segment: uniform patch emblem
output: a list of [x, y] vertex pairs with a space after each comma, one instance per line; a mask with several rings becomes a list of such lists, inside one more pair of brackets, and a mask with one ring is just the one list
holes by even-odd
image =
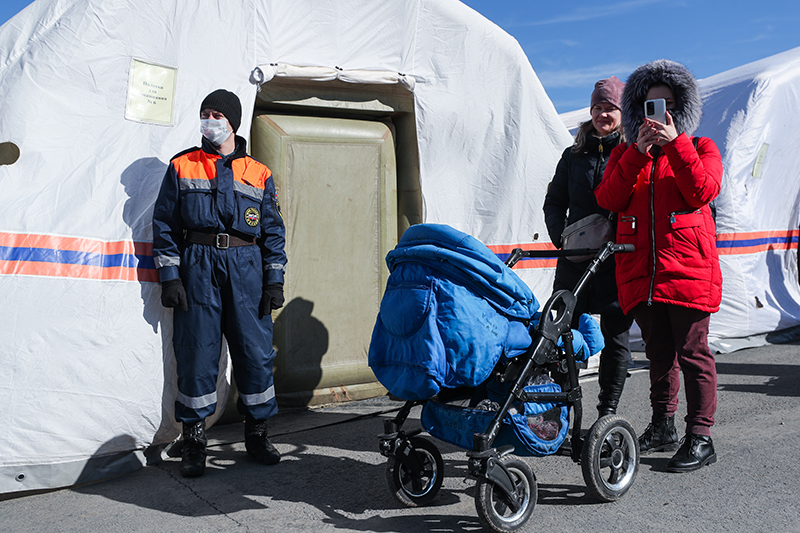
[[249, 227], [253, 227], [258, 226], [260, 219], [260, 215], [258, 209], [250, 207], [246, 209], [244, 215], [245, 221]]

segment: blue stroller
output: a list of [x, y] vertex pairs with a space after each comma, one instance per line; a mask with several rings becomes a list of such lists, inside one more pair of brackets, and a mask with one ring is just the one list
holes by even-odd
[[[410, 227], [386, 259], [390, 275], [369, 347], [369, 364], [379, 381], [405, 403], [393, 419], [384, 421], [384, 433], [379, 436], [381, 454], [387, 457], [387, 481], [394, 497], [409, 508], [428, 504], [437, 494], [443, 482], [443, 458], [433, 441], [419, 435], [424, 432], [467, 451], [469, 474], [477, 479], [476, 510], [484, 525], [497, 532], [517, 531], [529, 521], [537, 499], [537, 480], [527, 463], [510, 455], [543, 456], [556, 453], [567, 438], [572, 423], [569, 455], [580, 466], [590, 494], [605, 503], [621, 498], [631, 486], [638, 472], [639, 454], [638, 439], [629, 423], [617, 415], [604, 416], [594, 423], [585, 438], [581, 438], [582, 396], [578, 378], [578, 364], [603, 347], [598, 325], [589, 316], [581, 317], [578, 331], [570, 328], [577, 295], [606, 258], [631, 246], [606, 243], [599, 251], [544, 252], [514, 250], [505, 263], [475, 238], [444, 225], [422, 224]], [[596, 255], [573, 291], [559, 291], [552, 295], [540, 313], [536, 297], [510, 268], [522, 258], [560, 254], [585, 255], [589, 252]], [[405, 431], [401, 428], [413, 408], [422, 404], [421, 428]]]

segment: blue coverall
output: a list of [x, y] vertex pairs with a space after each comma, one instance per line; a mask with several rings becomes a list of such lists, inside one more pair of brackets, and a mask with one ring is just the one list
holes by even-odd
[[[202, 148], [194, 148], [178, 154], [171, 160], [155, 204], [153, 223], [153, 253], [161, 283], [181, 277], [189, 301], [187, 312], [175, 307], [173, 343], [177, 363], [178, 393], [175, 405], [175, 416], [178, 421], [192, 423], [202, 420], [215, 412], [217, 401], [216, 387], [223, 334], [227, 341], [239, 394], [238, 410], [258, 420], [265, 420], [277, 413], [272, 371], [274, 357], [272, 320], [270, 314], [259, 319], [259, 307], [264, 284], [283, 283], [286, 262], [285, 231], [270, 170], [246, 154], [246, 141], [237, 135], [235, 152], [223, 158], [204, 137]], [[192, 242], [192, 234], [220, 235], [213, 239], [217, 246]], [[255, 242], [251, 245], [225, 247], [227, 238], [224, 234]]]

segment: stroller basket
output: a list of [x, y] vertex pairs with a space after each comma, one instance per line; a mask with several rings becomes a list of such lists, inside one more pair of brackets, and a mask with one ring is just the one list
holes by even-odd
[[[511, 410], [505, 418], [494, 444], [498, 447], [513, 445], [517, 456], [543, 456], [555, 453], [567, 436], [569, 427], [568, 418], [568, 409], [565, 404], [551, 403], [525, 402]], [[421, 425], [431, 435], [439, 439], [464, 449], [471, 449], [473, 445], [473, 433], [485, 433], [496, 413], [495, 410], [472, 408], [465, 408], [430, 400], [424, 406], [421, 416]], [[528, 393], [561, 392], [561, 388], [555, 383], [528, 386], [523, 389]]]

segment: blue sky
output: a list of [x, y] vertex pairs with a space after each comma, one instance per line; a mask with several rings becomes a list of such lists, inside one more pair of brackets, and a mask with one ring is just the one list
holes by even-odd
[[659, 58], [668, 58], [683, 63], [700, 79], [800, 46], [800, 0], [709, 0], [614, 0], [596, 1], [574, 0], [569, 2], [530, 0], [463, 0], [471, 7], [515, 37], [522, 47], [559, 113], [587, 107], [595, 80], [615, 75], [624, 81], [637, 66]]
[[[462, 0], [468, 5], [515, 37], [523, 49], [559, 113], [586, 107], [595, 81], [615, 74], [623, 81], [638, 66], [655, 59], [666, 58], [682, 62], [700, 79], [800, 46], [800, 0], [604, 0], [572, 0], [568, 2], [548, 0]], [[0, 25], [29, 4], [29, 0], [0, 0]]]

